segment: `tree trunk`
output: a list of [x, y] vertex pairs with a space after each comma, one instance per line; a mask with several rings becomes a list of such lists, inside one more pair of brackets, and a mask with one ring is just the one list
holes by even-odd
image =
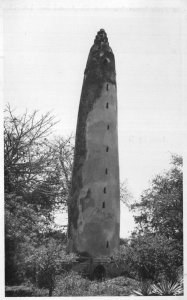
[[52, 296], [53, 289], [52, 284], [49, 288], [49, 296]]

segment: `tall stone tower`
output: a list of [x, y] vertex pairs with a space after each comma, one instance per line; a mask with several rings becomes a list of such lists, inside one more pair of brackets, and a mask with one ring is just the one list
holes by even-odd
[[101, 257], [110, 256], [119, 245], [120, 207], [119, 174], [118, 149], [117, 116], [117, 94], [115, 64], [114, 55], [109, 45], [107, 35], [102, 28], [97, 34], [93, 45], [89, 54], [85, 71], [78, 116], [75, 145], [74, 162], [72, 177], [72, 186], [69, 210], [69, 245], [71, 250], [88, 257]]

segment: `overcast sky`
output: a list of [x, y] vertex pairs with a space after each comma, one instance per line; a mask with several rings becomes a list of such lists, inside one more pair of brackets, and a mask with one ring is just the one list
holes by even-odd
[[[183, 28], [181, 11], [172, 9], [161, 10], [157, 9], [115, 10], [81, 10], [75, 11], [71, 10], [49, 9], [17, 10], [6, 10], [4, 27], [5, 35], [4, 45], [5, 65], [5, 102], [9, 102], [20, 113], [28, 109], [31, 113], [35, 108], [44, 113], [50, 110], [61, 121], [56, 127], [55, 133], [65, 136], [75, 132], [84, 71], [88, 55], [96, 34], [100, 28], [104, 28], [108, 36], [109, 42], [115, 56], [116, 64], [118, 104], [118, 120], [120, 180], [128, 180], [129, 189], [137, 200], [142, 191], [148, 187], [148, 181], [156, 174], [169, 167], [171, 153], [183, 154], [184, 144], [184, 130], [185, 126], [182, 66], [183, 66]], [[121, 236], [126, 237], [133, 226], [132, 213], [122, 205], [121, 210]]]

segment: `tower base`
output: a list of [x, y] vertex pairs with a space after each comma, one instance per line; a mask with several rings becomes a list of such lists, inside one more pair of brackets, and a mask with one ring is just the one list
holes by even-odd
[[88, 277], [91, 280], [98, 280], [102, 281], [103, 280], [107, 277], [112, 277], [119, 276], [120, 270], [119, 266], [116, 265], [114, 261], [111, 260], [111, 258], [107, 257], [80, 257], [80, 259], [73, 265], [72, 270], [79, 273], [84, 276]]

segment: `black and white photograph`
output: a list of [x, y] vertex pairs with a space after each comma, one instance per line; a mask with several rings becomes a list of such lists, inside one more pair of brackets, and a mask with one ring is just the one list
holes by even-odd
[[114, 1], [6, 0], [3, 4], [3, 68], [2, 139], [5, 147], [2, 156], [2, 197], [4, 201], [2, 220], [3, 243], [4, 279], [2, 297], [88, 297], [102, 296], [106, 299], [116, 296], [184, 296], [184, 275], [183, 188], [183, 161], [186, 144], [187, 128], [187, 99], [187, 2], [174, 0], [158, 1]]

